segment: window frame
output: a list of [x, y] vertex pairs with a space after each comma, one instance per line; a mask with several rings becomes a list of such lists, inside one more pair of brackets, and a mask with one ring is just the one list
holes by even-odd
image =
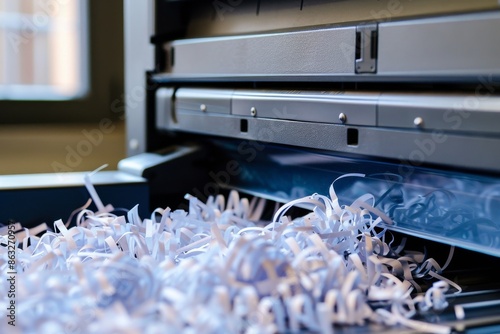
[[123, 25], [123, 0], [88, 0], [87, 11], [87, 34], [88, 39], [87, 54], [87, 91], [85, 95], [74, 99], [58, 100], [0, 100], [0, 124], [59, 123], [92, 122], [100, 121], [104, 118], [118, 119], [123, 117], [124, 108], [123, 97], [124, 66]]

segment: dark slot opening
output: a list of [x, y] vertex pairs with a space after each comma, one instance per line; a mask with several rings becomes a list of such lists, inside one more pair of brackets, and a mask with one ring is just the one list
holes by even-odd
[[241, 119], [240, 122], [240, 132], [244, 132], [244, 133], [248, 132], [248, 120], [244, 119]]
[[174, 54], [175, 56], [175, 51], [174, 47], [171, 47], [170, 52], [170, 63], [173, 68], [174, 65], [174, 60], [175, 62]]
[[361, 32], [356, 32], [356, 39], [355, 46], [356, 44], [355, 51], [355, 58], [357, 59], [361, 59]]
[[348, 128], [347, 131], [347, 145], [350, 146], [357, 146], [358, 144], [359, 135], [358, 133], [358, 129], [352, 128]]
[[378, 31], [372, 31], [371, 34], [371, 49], [370, 51], [371, 59], [376, 59], [377, 57], [377, 47], [378, 35]]
[[174, 92], [173, 96], [172, 94], [171, 105], [171, 118], [173, 123], [176, 124], [178, 123], [176, 112], [176, 93]]

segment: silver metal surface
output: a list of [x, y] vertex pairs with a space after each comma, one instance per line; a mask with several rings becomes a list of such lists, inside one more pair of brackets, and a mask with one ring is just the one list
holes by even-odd
[[382, 93], [378, 103], [378, 126], [384, 127], [407, 128], [414, 128], [418, 126], [430, 130], [456, 131], [460, 132], [500, 134], [500, 96], [491, 94], [485, 88], [480, 95], [475, 93], [465, 94], [438, 94], [430, 92], [424, 93]]
[[243, 75], [258, 75], [275, 76], [291, 74], [354, 74], [355, 27], [341, 27], [336, 28], [309, 30], [295, 32], [275, 33], [270, 33], [258, 35], [180, 40], [165, 44], [165, 50], [175, 49], [176, 60], [169, 73], [177, 76], [192, 75], [226, 76]]
[[379, 25], [378, 75], [405, 76], [410, 75], [434, 77], [447, 76], [451, 77], [467, 75], [487, 77], [500, 74], [500, 11], [489, 12], [427, 18], [381, 23]]
[[234, 117], [218, 115], [201, 115], [180, 113], [178, 117], [178, 121], [172, 129], [215, 136], [220, 136], [295, 146], [306, 148], [328, 150], [334, 152], [354, 153], [366, 156], [395, 159], [400, 162], [402, 170], [408, 170], [426, 164], [437, 164], [445, 166], [457, 166], [461, 168], [471, 168], [481, 170], [498, 171], [500, 164], [500, 154], [495, 154], [500, 146], [500, 137], [472, 137], [467, 135], [409, 131], [394, 129], [371, 127], [358, 127], [359, 137], [357, 145], [348, 145], [347, 134], [348, 127], [343, 125], [257, 118], [248, 118], [248, 131], [240, 132], [240, 119]]
[[178, 113], [200, 113], [200, 104], [206, 106], [207, 113], [219, 113], [242, 117], [255, 116], [274, 119], [311, 122], [412, 129], [416, 127], [431, 130], [492, 134], [496, 136], [500, 135], [500, 96], [491, 94], [478, 95], [474, 94], [416, 93], [367, 92], [357, 91], [299, 91], [224, 89], [216, 89], [180, 88], [175, 95], [175, 110], [171, 110], [174, 91], [170, 88], [162, 88], [157, 91], [157, 119], [159, 128], [168, 129], [169, 117], [173, 117]]
[[[173, 113], [169, 109], [157, 111], [166, 122], [158, 125], [160, 129], [182, 131], [303, 147], [399, 160], [405, 169], [426, 164], [435, 164], [494, 171], [500, 171], [500, 155], [496, 153], [500, 144], [500, 97], [492, 96], [479, 101], [475, 109], [461, 109], [456, 106], [468, 99], [468, 95], [446, 94], [410, 94], [330, 92], [266, 91], [238, 90], [213, 90], [217, 93], [212, 96], [206, 88], [199, 95], [196, 88], [180, 89], [182, 98], [177, 100], [177, 109]], [[219, 110], [203, 113], [197, 108], [189, 108], [190, 103], [194, 106], [203, 102], [203, 94], [210, 96], [206, 105], [224, 106], [222, 114]], [[157, 94], [157, 106], [168, 105], [171, 100], [171, 95]], [[256, 111], [256, 117], [248, 116], [253, 107]], [[197, 98], [196, 103], [190, 102], [192, 98]], [[176, 118], [168, 120], [173, 114]]]
[[196, 112], [200, 112], [229, 114], [231, 107], [231, 96], [234, 90], [226, 89], [201, 89], [181, 88], [176, 91], [175, 98], [175, 102], [176, 112], [187, 111]]
[[345, 115], [347, 123], [353, 125], [376, 125], [376, 102], [380, 93], [368, 93], [360, 94], [355, 92], [335, 91], [312, 92], [304, 91], [265, 91], [235, 90], [232, 97], [232, 114], [243, 116], [247, 115], [245, 111], [251, 108], [258, 110], [258, 116], [262, 118], [270, 118], [303, 121], [327, 123], [345, 123], [337, 116], [342, 113]]
[[125, 90], [122, 101], [119, 101], [120, 105], [125, 105], [127, 148], [127, 154], [128, 156], [140, 153], [146, 151], [146, 117], [145, 94], [146, 90], [145, 79], [145, 71], [154, 69], [154, 46], [149, 43], [150, 37], [153, 33], [154, 29], [154, 1], [146, 1], [124, 0], [125, 70]]

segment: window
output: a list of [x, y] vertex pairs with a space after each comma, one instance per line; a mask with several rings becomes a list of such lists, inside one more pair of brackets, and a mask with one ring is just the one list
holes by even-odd
[[[123, 0], [0, 0], [0, 126], [9, 124], [44, 123], [69, 123], [98, 122], [104, 118], [121, 119], [123, 115], [125, 95], [123, 85], [124, 68], [123, 45]], [[8, 43], [14, 37], [21, 38], [18, 42], [19, 49], [25, 51], [17, 53]], [[29, 26], [38, 28], [32, 34]]]
[[78, 0], [0, 0], [0, 44], [3, 51], [0, 55], [0, 99], [27, 100], [54, 100], [69, 99], [83, 96], [87, 91], [87, 46], [86, 1]]
[[[70, 171], [89, 171], [106, 162], [112, 166], [125, 156], [125, 137], [122, 117], [127, 95], [123, 87], [124, 58], [123, 53], [123, 0], [0, 0], [0, 85], [11, 90], [0, 93], [0, 174], [60, 172], [63, 164]], [[29, 50], [22, 56], [14, 52], [15, 57], [7, 62], [6, 55], [13, 52], [4, 38], [29, 38], [19, 41], [19, 47]], [[30, 34], [30, 29], [26, 30], [29, 22], [39, 25], [37, 32]], [[14, 70], [14, 64], [18, 64], [16, 76], [4, 70]], [[90, 141], [88, 134], [102, 131]], [[72, 16], [64, 18], [65, 11], [71, 12]], [[109, 131], [103, 132], [103, 124], [107, 125]], [[64, 41], [54, 47], [55, 40]], [[10, 83], [6, 84], [7, 75]]]

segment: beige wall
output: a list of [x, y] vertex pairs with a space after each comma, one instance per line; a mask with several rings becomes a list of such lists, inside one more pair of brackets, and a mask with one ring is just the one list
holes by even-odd
[[108, 170], [115, 169], [119, 160], [125, 157], [125, 144], [124, 125], [122, 121], [113, 121], [106, 119], [110, 122], [61, 125], [0, 125], [0, 174], [44, 173], [49, 172], [72, 171], [91, 171], [104, 164], [109, 164]]

